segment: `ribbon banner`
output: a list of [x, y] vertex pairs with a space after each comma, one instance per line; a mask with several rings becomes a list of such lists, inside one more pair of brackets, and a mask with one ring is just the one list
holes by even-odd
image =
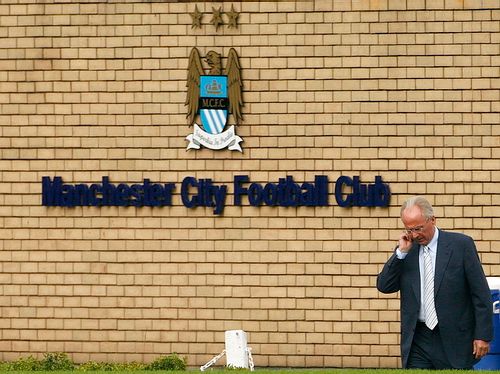
[[235, 126], [233, 125], [223, 132], [218, 134], [211, 134], [206, 132], [198, 125], [194, 123], [194, 129], [193, 133], [188, 135], [186, 138], [189, 142], [187, 149], [200, 149], [200, 145], [210, 149], [217, 150], [227, 148], [230, 150], [242, 152], [241, 146], [238, 144], [244, 140], [235, 134]]

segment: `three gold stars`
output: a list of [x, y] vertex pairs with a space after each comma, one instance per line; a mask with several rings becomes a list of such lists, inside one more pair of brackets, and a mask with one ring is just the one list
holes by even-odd
[[[222, 7], [216, 8], [212, 7], [212, 18], [210, 24], [214, 26], [217, 32], [221, 25], [225, 25], [222, 17], [224, 13]], [[192, 19], [191, 29], [202, 28], [202, 20], [203, 14], [198, 9], [197, 4], [193, 13], [189, 13]], [[230, 10], [232, 11], [226, 13], [228, 17], [228, 28], [238, 28], [238, 21], [239, 13], [235, 11], [233, 3]]]

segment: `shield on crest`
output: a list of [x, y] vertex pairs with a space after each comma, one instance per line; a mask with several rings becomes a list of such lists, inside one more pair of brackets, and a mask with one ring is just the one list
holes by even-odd
[[200, 115], [200, 119], [203, 127], [206, 132], [212, 134], [221, 134], [227, 122], [229, 105], [227, 85], [227, 76], [203, 75], [205, 76], [200, 76], [200, 97], [199, 101]]

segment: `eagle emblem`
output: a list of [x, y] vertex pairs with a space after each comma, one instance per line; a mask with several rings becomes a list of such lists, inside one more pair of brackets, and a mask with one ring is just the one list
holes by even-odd
[[[194, 126], [194, 131], [185, 138], [189, 141], [187, 149], [199, 149], [201, 145], [208, 148], [216, 150], [226, 148], [242, 152], [240, 144], [242, 140], [235, 132], [235, 125], [241, 124], [242, 118], [241, 109], [243, 105], [242, 94], [242, 85], [239, 60], [235, 48], [230, 48], [225, 68], [223, 72], [221, 55], [214, 51], [209, 51], [204, 60], [209, 67], [208, 74], [205, 74], [199, 52], [195, 46], [191, 52], [189, 57], [187, 83], [187, 94], [186, 99], [188, 124]], [[232, 115], [235, 124], [226, 129], [230, 115]], [[201, 121], [201, 126], [195, 122], [197, 118]]]

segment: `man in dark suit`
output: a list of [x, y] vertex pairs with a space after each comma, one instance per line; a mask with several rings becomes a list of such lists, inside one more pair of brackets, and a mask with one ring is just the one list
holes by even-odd
[[401, 208], [401, 217], [405, 230], [400, 234], [398, 246], [383, 268], [377, 279], [377, 287], [380, 292], [389, 293], [400, 291], [401, 303], [401, 342], [402, 364], [403, 368], [450, 369], [471, 369], [474, 364], [489, 351], [489, 342], [493, 338], [491, 294], [472, 238], [462, 234], [443, 231], [436, 227], [436, 219], [431, 205], [424, 197], [416, 196], [406, 201]]

